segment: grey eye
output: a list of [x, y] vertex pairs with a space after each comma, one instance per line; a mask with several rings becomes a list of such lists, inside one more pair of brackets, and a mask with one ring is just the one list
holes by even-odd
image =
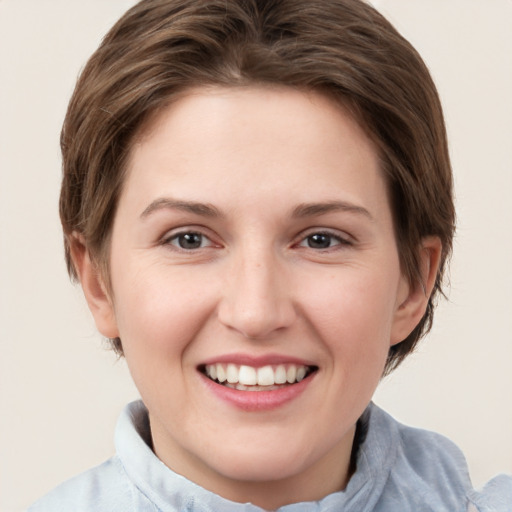
[[185, 233], [182, 233], [175, 236], [170, 240], [171, 244], [179, 247], [186, 250], [197, 249], [205, 246], [207, 240], [202, 234], [194, 232], [189, 232]]
[[334, 245], [340, 244], [338, 240], [331, 235], [324, 233], [316, 233], [307, 237], [306, 240], [307, 246], [314, 249], [326, 249]]

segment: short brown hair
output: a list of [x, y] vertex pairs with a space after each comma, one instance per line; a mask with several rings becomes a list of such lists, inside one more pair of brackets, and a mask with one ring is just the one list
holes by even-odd
[[[143, 0], [128, 11], [109, 32], [82, 72], [69, 105], [62, 132], [63, 178], [60, 201], [60, 211], [65, 237], [66, 260], [71, 277], [77, 277], [70, 254], [72, 234], [78, 232], [102, 271], [108, 276], [109, 238], [132, 141], [148, 118], [168, 104], [175, 95], [189, 88], [203, 85], [240, 86], [251, 84], [276, 84], [322, 92], [347, 107], [378, 147], [388, 186], [402, 271], [412, 284], [419, 281], [419, 247], [423, 237], [434, 235], [440, 238], [443, 248], [438, 276], [424, 316], [412, 333], [402, 342], [390, 348], [386, 371], [394, 369], [431, 327], [436, 296], [442, 291], [441, 284], [446, 261], [451, 251], [455, 216], [452, 195], [452, 178], [442, 111], [436, 88], [424, 63], [412, 46], [371, 6], [359, 0]], [[121, 340], [115, 339], [112, 345], [122, 354]]]

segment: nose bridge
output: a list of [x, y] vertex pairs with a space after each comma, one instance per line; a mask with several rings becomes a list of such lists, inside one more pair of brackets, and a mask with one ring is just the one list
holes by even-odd
[[267, 337], [275, 331], [285, 328], [292, 322], [295, 314], [289, 287], [286, 282], [286, 273], [278, 256], [270, 246], [252, 243], [242, 248], [233, 255], [230, 270], [219, 311], [219, 318], [222, 323], [251, 339], [255, 339]]

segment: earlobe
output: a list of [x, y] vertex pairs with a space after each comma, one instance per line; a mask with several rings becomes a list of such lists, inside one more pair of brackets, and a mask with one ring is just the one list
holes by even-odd
[[430, 296], [434, 288], [438, 272], [442, 250], [442, 245], [440, 239], [435, 236], [423, 238], [420, 250], [420, 280], [412, 285], [403, 276], [398, 295], [399, 299], [397, 303], [391, 337], [391, 345], [397, 344], [404, 340], [413, 330], [418, 325], [426, 310]]
[[82, 235], [73, 232], [70, 238], [70, 244], [71, 256], [76, 270], [87, 302], [94, 319], [98, 330], [104, 337], [113, 338], [119, 337], [113, 304], [98, 267], [92, 259], [89, 251], [86, 246]]

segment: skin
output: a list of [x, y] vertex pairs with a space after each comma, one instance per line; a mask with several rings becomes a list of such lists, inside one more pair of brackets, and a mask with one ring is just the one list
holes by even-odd
[[[411, 286], [401, 273], [388, 198], [375, 147], [355, 121], [342, 108], [319, 94], [275, 87], [203, 88], [189, 91], [151, 121], [132, 148], [128, 171], [113, 227], [110, 260], [111, 294], [106, 288], [78, 235], [72, 251], [88, 303], [102, 335], [121, 338], [130, 372], [149, 411], [155, 453], [169, 467], [206, 488], [234, 501], [251, 502], [270, 510], [292, 502], [316, 500], [345, 487], [350, 477], [349, 464], [356, 422], [368, 404], [381, 377], [389, 347], [405, 339], [423, 315], [436, 274], [441, 246], [437, 238], [426, 238], [420, 250], [424, 291], [421, 285]], [[198, 368], [202, 363], [234, 354], [257, 358], [271, 354], [303, 360], [319, 368], [300, 395], [278, 407], [260, 411], [245, 411], [210, 393]], [[179, 247], [185, 233], [196, 233], [201, 246], [192, 249]], [[190, 202], [208, 206], [212, 211], [190, 206]]]

